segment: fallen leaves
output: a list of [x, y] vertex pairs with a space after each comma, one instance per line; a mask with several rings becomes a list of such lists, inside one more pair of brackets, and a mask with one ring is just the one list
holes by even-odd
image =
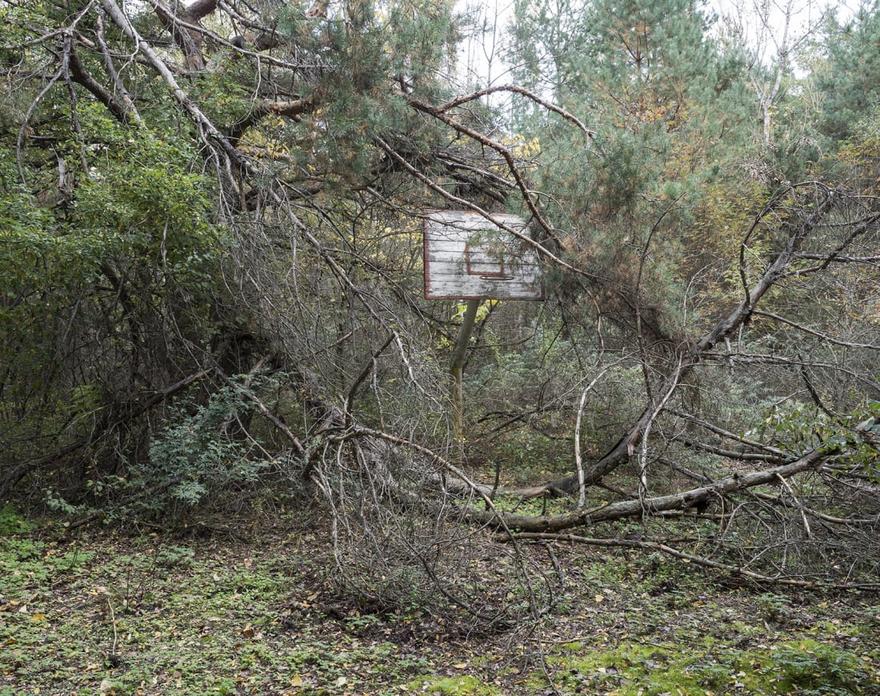
[[[157, 573], [145, 553], [98, 538], [97, 557], [78, 578], [54, 588], [49, 575], [36, 572], [31, 580], [3, 592], [2, 618], [15, 632], [14, 644], [0, 627], [0, 693], [9, 685], [18, 694], [24, 682], [35, 693], [87, 692], [110, 696], [125, 693], [273, 693], [288, 696], [322, 693], [332, 696], [389, 693], [431, 693], [430, 689], [406, 689], [416, 675], [427, 675], [426, 683], [435, 690], [444, 679], [461, 687], [470, 678], [499, 694], [527, 693], [539, 675], [528, 660], [529, 642], [511, 652], [510, 636], [448, 640], [437, 621], [430, 622], [415, 614], [391, 618], [351, 610], [344, 620], [331, 620], [314, 606], [322, 595], [301, 571], [304, 556], [291, 553], [280, 563], [277, 544], [263, 556], [253, 544], [249, 549], [251, 567], [243, 573], [241, 548], [221, 545], [200, 549], [193, 564]], [[610, 649], [629, 636], [633, 644], [671, 640], [672, 631], [703, 635], [710, 629], [703, 620], [720, 601], [720, 593], [702, 584], [681, 595], [678, 615], [648, 592], [637, 574], [606, 561], [580, 584], [591, 589], [571, 596], [571, 607], [555, 616], [541, 639], [549, 656], [578, 653], [576, 660]], [[715, 638], [719, 655], [741, 652], [736, 632], [759, 628], [747, 595], [724, 595], [727, 604], [717, 610]], [[832, 634], [849, 635], [858, 608], [817, 602], [803, 609], [821, 640]], [[121, 666], [110, 665], [106, 658], [114, 636], [103, 609], [107, 597], [127, 610], [117, 612]], [[866, 672], [875, 673], [875, 648], [861, 636], [851, 649]], [[589, 678], [616, 684], [625, 665], [590, 665]], [[757, 655], [774, 655], [774, 641], [748, 647]], [[742, 662], [730, 674], [754, 672], [758, 667]], [[284, 622], [285, 611], [295, 613], [295, 628]], [[649, 675], [665, 671], [659, 667], [646, 670]], [[569, 639], [578, 636], [577, 648]]]

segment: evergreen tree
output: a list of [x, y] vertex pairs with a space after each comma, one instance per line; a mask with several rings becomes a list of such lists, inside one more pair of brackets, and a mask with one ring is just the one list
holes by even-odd
[[829, 20], [823, 39], [826, 60], [817, 66], [815, 73], [816, 85], [821, 97], [820, 110], [820, 127], [823, 134], [835, 142], [845, 140], [853, 134], [857, 123], [880, 104], [880, 82], [877, 78], [880, 73], [880, 4], [876, 0], [861, 6], [855, 16], [848, 22], [840, 23], [834, 16]]
[[[577, 113], [584, 114], [597, 136], [589, 149], [523, 103], [517, 125], [540, 143], [545, 165], [541, 170], [542, 187], [560, 193], [547, 203], [558, 215], [561, 227], [573, 232], [569, 243], [579, 261], [608, 275], [618, 294], [627, 294], [635, 286], [641, 257], [651, 235], [650, 261], [641, 268], [642, 293], [652, 298], [654, 329], [665, 338], [682, 331], [677, 313], [693, 273], [709, 264], [718, 276], [704, 275], [698, 286], [719, 294], [723, 291], [733, 242], [729, 224], [706, 235], [722, 201], [735, 192], [747, 206], [762, 195], [763, 183], [755, 174], [757, 120], [751, 105], [741, 56], [734, 52], [724, 53], [710, 37], [711, 19], [691, 0], [657, 0], [653, 3], [600, 1], [576, 8], [565, 6], [570, 16], [548, 18], [548, 5], [520, 7], [514, 34], [514, 50], [523, 49], [522, 60], [513, 59], [526, 79], [533, 69], [545, 69], [533, 56], [551, 54], [556, 98]], [[632, 327], [632, 296], [605, 308]], [[555, 48], [532, 30], [550, 21]]]

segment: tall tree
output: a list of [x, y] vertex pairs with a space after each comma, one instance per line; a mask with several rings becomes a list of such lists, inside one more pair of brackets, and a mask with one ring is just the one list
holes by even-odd
[[821, 98], [821, 131], [834, 141], [839, 142], [851, 136], [857, 124], [880, 105], [880, 86], [874, 77], [880, 70], [880, 4], [876, 0], [861, 5], [853, 18], [842, 23], [833, 16], [828, 21], [822, 43], [825, 50], [825, 62], [817, 64], [815, 78]]

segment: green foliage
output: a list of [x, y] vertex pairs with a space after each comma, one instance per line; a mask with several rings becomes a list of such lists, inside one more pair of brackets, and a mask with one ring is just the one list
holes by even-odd
[[860, 407], [841, 419], [832, 418], [815, 406], [792, 401], [781, 405], [773, 404], [760, 426], [756, 430], [762, 437], [771, 432], [774, 439], [784, 448], [794, 452], [800, 452], [816, 447], [839, 450], [841, 455], [850, 463], [863, 469], [866, 474], [876, 480], [880, 475], [880, 455], [878, 449], [880, 435], [880, 401], [864, 400]]
[[473, 676], [466, 675], [455, 677], [436, 677], [428, 676], [415, 679], [407, 685], [407, 689], [413, 691], [426, 692], [430, 694], [439, 694], [443, 696], [498, 696], [501, 692], [496, 688], [485, 684]]
[[[599, 456], [646, 406], [645, 380], [668, 374], [675, 358], [742, 297], [738, 252], [751, 220], [788, 174], [823, 176], [827, 141], [833, 141], [835, 177], [876, 188], [877, 122], [871, 69], [876, 62], [877, 5], [863, 9], [849, 29], [830, 25], [808, 79], [785, 73], [774, 114], [777, 146], [763, 145], [753, 82], [768, 77], [772, 66], [750, 65], [743, 48], [724, 44], [703, 2], [689, 0], [516, 2], [510, 63], [521, 80], [584, 120], [590, 136], [523, 95], [512, 97], [512, 115], [493, 106], [496, 95], [430, 114], [411, 107], [410, 97], [442, 105], [458, 87], [449, 80], [463, 26], [447, 0], [334, 3], [309, 17], [304, 3], [257, 3], [240, 9], [255, 22], [233, 20], [222, 5], [204, 23], [223, 37], [243, 26], [250, 46], [259, 26], [271, 26], [277, 46], [237, 55], [225, 42], [203, 36], [204, 70], [184, 66], [179, 36], [160, 46], [186, 95], [174, 94], [144, 59], [119, 60], [138, 51], [109, 20], [105, 35], [144, 123], [118, 123], [93, 83], [67, 79], [61, 30], [40, 41], [41, 28], [69, 26], [68, 8], [42, 2], [0, 9], [10, 28], [0, 52], [9, 72], [0, 113], [0, 408], [0, 445], [14, 478], [30, 462], [48, 508], [64, 514], [109, 510], [108, 517], [176, 520], [254, 488], [281, 446], [237, 425], [251, 420], [250, 407], [233, 388], [140, 412], [138, 406], [184, 376], [218, 365], [227, 373], [249, 370], [258, 357], [296, 369], [299, 394], [278, 400], [301, 437], [311, 439], [314, 402], [340, 404], [379, 333], [393, 328], [395, 341], [371, 362], [356, 399], [357, 420], [444, 447], [444, 362], [449, 344], [448, 311], [430, 312], [419, 298], [418, 211], [442, 202], [409, 167], [456, 196], [490, 199], [493, 208], [526, 211], [504, 159], [486, 142], [440, 123], [444, 118], [491, 135], [517, 159], [522, 179], [553, 228], [552, 249], [585, 273], [548, 272], [549, 300], [541, 310], [480, 306], [480, 349], [468, 364], [467, 391], [478, 395], [469, 412], [481, 449], [470, 461], [528, 481], [571, 470], [573, 415], [584, 379], [607, 355], [633, 352], [631, 362], [610, 371], [585, 403], [581, 446], [587, 460]], [[815, 446], [838, 447], [872, 476], [877, 476], [876, 447], [809, 404], [788, 378], [705, 381], [717, 356], [701, 358], [668, 405], [701, 414], [686, 401], [725, 395], [725, 414], [793, 456]], [[76, 46], [87, 72], [121, 99], [119, 84], [97, 50], [96, 6], [83, 7]], [[761, 340], [774, 355], [785, 330], [758, 319], [736, 341], [745, 352]], [[783, 236], [761, 228], [744, 254], [749, 272], [761, 269]], [[815, 276], [785, 283], [808, 314], [833, 304], [833, 296], [803, 290]], [[404, 563], [382, 576], [394, 594], [409, 602], [416, 575]], [[169, 33], [149, 7], [131, 10], [133, 22], [151, 40]], [[851, 224], [835, 221], [804, 245], [805, 258]], [[193, 115], [192, 103], [232, 137], [225, 141]], [[308, 108], [292, 117], [271, 100], [307, 100]], [[859, 395], [846, 395], [847, 426], [858, 424]], [[658, 440], [679, 432], [663, 415], [652, 432]], [[681, 442], [670, 439], [670, 453], [651, 445], [651, 456], [679, 457]], [[866, 272], [850, 298], [857, 306], [872, 280]], [[688, 452], [681, 459], [711, 469], [712, 458]], [[679, 582], [665, 566], [657, 568], [658, 583]], [[400, 152], [404, 165], [377, 145], [379, 137]], [[817, 94], [823, 122], [819, 133], [810, 99]], [[773, 228], [786, 231], [788, 211], [781, 207]], [[317, 454], [326, 441], [317, 436], [305, 448]], [[769, 395], [796, 394], [777, 407]], [[677, 483], [653, 475], [651, 486]], [[631, 365], [647, 355], [644, 373]]]
[[[219, 293], [217, 275], [225, 240], [213, 220], [208, 198], [211, 188], [206, 178], [188, 171], [191, 154], [179, 139], [161, 137], [146, 130], [127, 132], [93, 105], [79, 110], [79, 125], [94, 144], [81, 150], [86, 167], [76, 167], [76, 143], [65, 141], [71, 152], [60, 147], [57, 156], [67, 162], [65, 183], [58, 189], [47, 183], [46, 195], [58, 197], [52, 206], [28, 189], [46, 173], [26, 165], [22, 182], [11, 155], [0, 163], [0, 363], [9, 366], [0, 407], [0, 438], [10, 455], [33, 456], [32, 450], [14, 448], [12, 442], [28, 443], [48, 432], [60, 435], [62, 443], [90, 430], [107, 402], [130, 397], [126, 361], [150, 360], [152, 347], [146, 344], [148, 328], [168, 322], [177, 327], [179, 338], [199, 340], [210, 331], [210, 312]], [[65, 371], [76, 364], [75, 377]], [[167, 360], [164, 352], [156, 360]]]
[[822, 98], [820, 127], [825, 135], [838, 143], [850, 137], [856, 124], [880, 104], [880, 88], [873, 76], [880, 72], [880, 5], [875, 0], [861, 5], [853, 18], [842, 25], [833, 15], [829, 20], [823, 43], [826, 53], [826, 62], [819, 64], [815, 73], [815, 79]]
[[21, 597], [26, 590], [34, 585], [49, 582], [67, 574], [74, 574], [93, 559], [95, 553], [88, 551], [81, 551], [75, 548], [60, 554], [44, 542], [37, 541], [20, 535], [0, 540], [0, 575], [3, 579], [0, 592], [0, 600]]
[[526, 482], [534, 479], [535, 475], [544, 476], [568, 472], [569, 454], [568, 448], [561, 449], [558, 441], [533, 430], [521, 429], [511, 433], [500, 439], [496, 447], [492, 448], [490, 457], [493, 461], [501, 464], [501, 469], [505, 477]]
[[194, 551], [190, 548], [185, 546], [167, 545], [159, 549], [156, 554], [155, 559], [157, 565], [168, 568], [179, 567], [188, 567], [192, 565], [194, 557]]
[[[243, 395], [241, 389], [235, 384], [218, 389], [205, 403], [180, 402], [170, 411], [167, 422], [152, 438], [146, 459], [131, 461], [124, 475], [107, 475], [85, 481], [90, 509], [85, 503], [73, 504], [55, 490], [45, 489], [45, 502], [50, 509], [67, 516], [102, 512], [105, 521], [131, 523], [146, 519], [161, 518], [165, 524], [184, 523], [195, 510], [221, 507], [242, 490], [253, 487], [268, 465], [263, 450], [255, 457], [253, 444], [242, 438], [237, 426], [239, 419], [247, 418], [251, 404]], [[168, 548], [163, 553], [161, 563], [171, 565], [186, 561], [191, 552], [187, 549]]]
[[[527, 138], [536, 138], [541, 148], [535, 175], [542, 190], [554, 192], [545, 205], [558, 227], [570, 231], [565, 247], [576, 265], [603, 273], [604, 283], [623, 295], [633, 294], [639, 276], [643, 325], [672, 340], [682, 332], [698, 332], [720, 310], [722, 290], [727, 290], [731, 246], [738, 251], [743, 219], [751, 216], [763, 193], [761, 183], [744, 174], [762, 155], [756, 145], [755, 106], [742, 55], [709, 38], [711, 21], [700, 3], [687, 0], [655, 0], [651, 2], [519, 3], [514, 30], [518, 77], [551, 88], [556, 99], [584, 119], [597, 133], [589, 143], [576, 130], [564, 127], [524, 101], [517, 102], [517, 128]], [[603, 309], [621, 324], [633, 324], [634, 297], [603, 300]], [[642, 265], [640, 256], [650, 238], [650, 250]], [[719, 192], [734, 200], [718, 205]]]
[[266, 461], [252, 458], [247, 447], [243, 442], [232, 439], [226, 431], [245, 409], [245, 398], [233, 387], [226, 387], [211, 396], [207, 404], [195, 407], [190, 414], [182, 407], [150, 446], [148, 463], [132, 466], [130, 486], [144, 490], [157, 489], [164, 493], [140, 503], [150, 509], [163, 510], [167, 505], [193, 508], [202, 502], [238, 486], [245, 486], [254, 482], [266, 465]]
[[[120, 693], [134, 693], [146, 685], [165, 694], [256, 693], [282, 693], [288, 689], [312, 696], [351, 693], [443, 693], [479, 696], [540, 692], [546, 688], [542, 668], [525, 659], [530, 647], [456, 634], [455, 640], [443, 642], [433, 638], [444, 627], [431, 615], [416, 613], [382, 618], [351, 613], [344, 621], [333, 620], [326, 614], [326, 597], [315, 591], [316, 570], [326, 539], [311, 532], [266, 534], [251, 541], [221, 539], [177, 545], [164, 537], [98, 534], [91, 530], [75, 543], [40, 532], [40, 540], [20, 535], [0, 540], [0, 689], [94, 693], [105, 680], [120, 684]], [[544, 644], [551, 672], [562, 693], [679, 694], [746, 693], [764, 696], [783, 694], [871, 694], [876, 692], [878, 657], [871, 607], [855, 597], [848, 603], [803, 595], [789, 602], [797, 621], [767, 627], [754, 607], [756, 600], [749, 591], [732, 591], [710, 585], [687, 588], [687, 600], [671, 612], [665, 598], [632, 581], [647, 560], [637, 555], [588, 556], [569, 575], [582, 591], [569, 594], [571, 615], [553, 615], [552, 638]], [[106, 659], [114, 634], [109, 605], [114, 609], [118, 660]], [[425, 629], [430, 641], [405, 636]], [[558, 636], [579, 638], [561, 644]], [[794, 626], [808, 627], [802, 636]]]
[[31, 525], [21, 516], [11, 504], [7, 504], [0, 507], [0, 537], [21, 534], [28, 531]]
[[48, 509], [62, 516], [71, 516], [84, 514], [88, 511], [85, 505], [77, 505], [70, 502], [55, 490], [47, 487], [44, 491], [44, 501]]
[[783, 620], [790, 606], [790, 601], [788, 597], [771, 593], [767, 593], [760, 595], [757, 599], [757, 603], [759, 611], [764, 619], [771, 622], [776, 622]]
[[763, 672], [777, 672], [780, 689], [783, 693], [792, 692], [808, 696], [831, 695], [841, 695], [862, 692], [868, 687], [868, 678], [858, 658], [850, 652], [828, 645], [808, 640], [783, 645], [771, 655], [770, 663]]

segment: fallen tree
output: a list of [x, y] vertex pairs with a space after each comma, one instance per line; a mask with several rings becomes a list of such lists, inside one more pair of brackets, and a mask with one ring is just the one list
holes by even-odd
[[[605, 151], [609, 136], [540, 92], [512, 85], [455, 93], [431, 78], [441, 63], [434, 46], [390, 41], [381, 15], [353, 3], [338, 10], [320, 2], [296, 14], [293, 28], [279, 29], [283, 3], [158, 3], [130, 7], [102, 0], [71, 16], [24, 17], [22, 49], [40, 54], [51, 68], [39, 86], [9, 67], [9, 75], [29, 85], [11, 148], [30, 210], [36, 200], [50, 202], [20, 225], [42, 260], [43, 245], [79, 240], [78, 231], [94, 243], [55, 264], [79, 260], [84, 271], [58, 292], [35, 271], [16, 266], [15, 287], [2, 301], [10, 311], [29, 307], [22, 339], [4, 342], [3, 416], [17, 429], [8, 442], [15, 466], [3, 466], [3, 496], [64, 482], [64, 495], [83, 506], [94, 494], [130, 484], [125, 470], [160, 470], [176, 450], [175, 419], [211, 432], [195, 432], [194, 443], [249, 465], [240, 488], [254, 485], [254, 470], [326, 511], [339, 570], [378, 602], [369, 583], [345, 570], [349, 562], [403, 596], [416, 574], [443, 588], [448, 600], [485, 620], [466, 574], [483, 549], [484, 530], [505, 532], [508, 541], [636, 519], [645, 525], [690, 517], [718, 522], [719, 535], [740, 524], [754, 544], [783, 532], [792, 547], [832, 524], [861, 543], [876, 525], [876, 318], [827, 311], [828, 303], [804, 300], [835, 293], [870, 298], [880, 215], [875, 197], [846, 179], [770, 184], [739, 207], [733, 261], [715, 262], [664, 285], [663, 269], [699, 255], [658, 249], [664, 232], [683, 230], [699, 209], [671, 223], [684, 194], [628, 197], [649, 202], [639, 216], [604, 204], [553, 200], [532, 151], [480, 99], [508, 93], [562, 128], [565, 145], [594, 169], [596, 198], [615, 198], [599, 174], [618, 164]], [[502, 204], [529, 216], [533, 233], [498, 225], [535, 249], [547, 269], [550, 300], [539, 310], [507, 309], [509, 326], [529, 326], [506, 343], [486, 339], [489, 313], [478, 321], [476, 349], [518, 360], [519, 346], [531, 341], [541, 360], [509, 369], [500, 359], [490, 377], [473, 384], [485, 392], [514, 374], [522, 391], [495, 411], [506, 420], [485, 435], [540, 428], [554, 447], [555, 476], [547, 483], [508, 480], [507, 460], [488, 454], [488, 467], [458, 442], [449, 420], [445, 362], [458, 321], [419, 297], [420, 227], [426, 208], [454, 205], [494, 222]], [[530, 613], [540, 615], [553, 600], [538, 601], [537, 585], [554, 587], [518, 546], [494, 551], [528, 592]], [[120, 465], [112, 476], [92, 465], [97, 446], [109, 444]], [[51, 330], [35, 348], [46, 296], [57, 310]], [[874, 572], [827, 536], [830, 556]], [[115, 170], [105, 165], [132, 147], [135, 166]], [[56, 143], [59, 108], [70, 118], [64, 148]], [[62, 444], [44, 454], [20, 458], [36, 442]], [[52, 356], [19, 374], [20, 357]], [[674, 555], [660, 541], [628, 544]], [[53, 225], [37, 234], [26, 225], [45, 216]], [[569, 363], [547, 354], [566, 340]], [[796, 313], [801, 303], [823, 308], [804, 320]], [[716, 558], [703, 563], [724, 570], [743, 567]], [[866, 523], [855, 529], [853, 510], [864, 504]], [[136, 436], [123, 437], [129, 420], [139, 420]], [[591, 234], [608, 235], [612, 255]], [[200, 259], [211, 257], [210, 270], [196, 272]]]

